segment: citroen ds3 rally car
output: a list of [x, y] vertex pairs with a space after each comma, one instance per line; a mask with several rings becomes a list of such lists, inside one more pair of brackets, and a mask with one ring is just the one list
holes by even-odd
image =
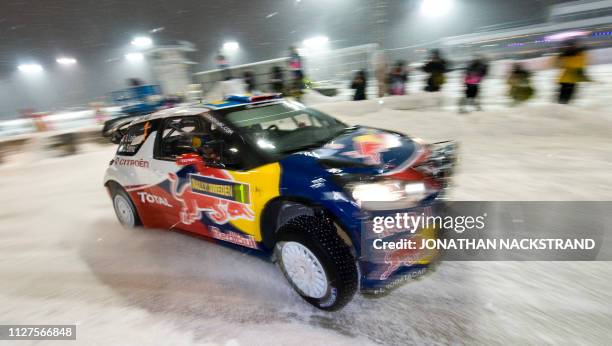
[[[430, 258], [415, 259], [402, 251], [389, 251], [379, 261], [368, 255], [369, 244], [364, 233], [377, 215], [393, 215], [396, 211], [428, 208], [443, 192], [454, 161], [454, 148], [449, 145], [426, 145], [399, 133], [359, 126], [348, 126], [328, 115], [275, 95], [231, 96], [221, 101], [194, 106], [169, 109], [141, 117], [120, 128], [118, 149], [107, 170], [104, 183], [110, 193], [117, 217], [123, 225], [182, 230], [204, 236], [229, 246], [260, 252], [277, 262], [285, 277], [298, 294], [314, 306], [327, 310], [339, 309], [350, 301], [356, 291], [375, 292], [406, 276], [427, 268]], [[426, 236], [426, 229], [409, 236]], [[379, 205], [368, 201], [384, 202]]]

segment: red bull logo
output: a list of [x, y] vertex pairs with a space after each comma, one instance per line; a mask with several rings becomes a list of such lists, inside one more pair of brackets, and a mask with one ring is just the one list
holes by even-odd
[[381, 154], [393, 147], [399, 145], [397, 139], [394, 135], [381, 133], [382, 134], [366, 134], [353, 138], [353, 146], [354, 150], [343, 154], [346, 155], [357, 158], [363, 158], [366, 164], [377, 165], [381, 163]]
[[238, 233], [232, 232], [224, 232], [220, 230], [215, 226], [210, 227], [211, 236], [217, 239], [229, 242], [236, 244], [254, 249], [258, 249], [257, 243], [252, 235], [243, 235]]
[[207, 169], [207, 175], [189, 174], [189, 183], [184, 184], [179, 190], [178, 177], [173, 173], [169, 173], [169, 179], [171, 183], [171, 192], [174, 198], [182, 205], [180, 213], [181, 222], [188, 225], [202, 218], [202, 211], [214, 222], [218, 224], [224, 224], [233, 219], [242, 219], [253, 220], [255, 215], [250, 206], [250, 192], [249, 185], [233, 181], [231, 176], [227, 172], [217, 169]]
[[[380, 277], [381, 280], [384, 280], [388, 278], [398, 269], [402, 266], [411, 266], [423, 261], [427, 256], [422, 249], [418, 248], [419, 247], [413, 248], [405, 247], [399, 249], [386, 252], [384, 261], [387, 267]], [[422, 237], [416, 236], [412, 238], [415, 242], [420, 243]]]
[[383, 135], [362, 135], [364, 136], [359, 136], [354, 139], [354, 147], [355, 151], [363, 157], [367, 163], [372, 164], [380, 164], [381, 160], [381, 152], [386, 151], [385, 142]]

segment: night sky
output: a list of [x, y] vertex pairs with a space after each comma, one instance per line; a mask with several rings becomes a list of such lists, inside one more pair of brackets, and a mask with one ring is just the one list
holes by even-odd
[[[115, 50], [127, 45], [135, 34], [146, 34], [155, 27], [164, 29], [152, 35], [158, 43], [185, 39], [196, 44], [200, 51], [191, 58], [206, 67], [210, 66], [209, 56], [227, 39], [239, 41], [244, 51], [249, 52], [248, 60], [270, 59], [284, 55], [289, 45], [314, 35], [326, 33], [337, 47], [373, 42], [376, 38], [372, 28], [373, 18], [371, 14], [375, 0], [252, 0], [227, 0], [221, 1], [187, 0], [1, 0], [0, 5], [0, 60], [3, 66], [13, 69], [18, 62], [25, 59], [34, 59], [41, 62], [54, 60], [54, 55], [65, 54], [74, 56], [81, 60], [103, 57], [112, 59]], [[419, 17], [417, 0], [388, 0], [387, 21], [387, 48], [423, 42], [444, 36], [468, 33], [479, 27], [513, 21], [539, 20], [546, 16], [546, 6], [557, 1], [511, 0], [456, 0], [456, 11], [447, 18], [425, 21]]]
[[[199, 51], [188, 56], [197, 63], [196, 71], [213, 67], [213, 58], [224, 41], [233, 40], [240, 42], [241, 55], [229, 63], [237, 64], [286, 56], [288, 47], [309, 37], [322, 34], [329, 37], [332, 47], [339, 48], [376, 41], [373, 12], [374, 0], [225, 0], [221, 1], [185, 0], [1, 0], [0, 5], [0, 93], [13, 87], [16, 66], [21, 63], [34, 61], [52, 69], [56, 56], [65, 55], [77, 58], [82, 72], [77, 89], [64, 103], [75, 102], [112, 90], [125, 81], [112, 77], [113, 63], [124, 55], [132, 38], [141, 34], [150, 35], [156, 43], [167, 43], [186, 40], [195, 44]], [[473, 32], [479, 28], [508, 22], [527, 23], [546, 19], [548, 5], [563, 1], [551, 0], [455, 0], [454, 12], [440, 19], [424, 18], [419, 13], [420, 0], [387, 0], [385, 48], [393, 48], [431, 41], [446, 36]], [[0, 116], [7, 109], [24, 106], [32, 97], [21, 103], [14, 101], [12, 96], [3, 95], [12, 105], [0, 107]], [[35, 104], [42, 106], [52, 101]], [[66, 85], [75, 85], [67, 80]]]

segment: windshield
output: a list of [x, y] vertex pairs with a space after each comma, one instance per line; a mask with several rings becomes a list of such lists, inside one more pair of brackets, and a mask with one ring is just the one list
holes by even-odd
[[240, 131], [246, 139], [265, 152], [274, 157], [282, 156], [295, 152], [319, 147], [332, 139], [348, 127], [345, 124], [325, 114], [310, 108], [306, 108], [297, 104], [286, 102], [285, 103], [249, 108], [227, 113], [225, 119]]

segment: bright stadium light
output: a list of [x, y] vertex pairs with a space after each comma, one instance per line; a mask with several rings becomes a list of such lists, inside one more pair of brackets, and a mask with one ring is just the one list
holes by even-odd
[[150, 37], [142, 36], [138, 36], [140, 37], [135, 37], [131, 42], [131, 44], [138, 47], [145, 48], [152, 46], [153, 42], [151, 38]]
[[326, 36], [318, 36], [316, 37], [310, 38], [303, 41], [303, 45], [307, 48], [314, 49], [318, 49], [322, 48], [329, 42], [329, 38]]
[[238, 42], [232, 41], [228, 41], [223, 44], [222, 49], [229, 52], [237, 51], [239, 49], [239, 45]]
[[144, 60], [144, 55], [141, 53], [129, 53], [125, 55], [126, 60], [130, 62], [140, 62]]
[[439, 17], [448, 14], [451, 10], [453, 6], [453, 0], [423, 0], [420, 9], [422, 14], [427, 17]]
[[550, 35], [545, 37], [544, 40], [547, 41], [562, 41], [578, 37], [585, 36], [591, 33], [592, 32], [580, 30], [576, 30], [574, 31], [570, 31], [562, 32]]
[[67, 57], [60, 57], [56, 59], [56, 62], [61, 65], [73, 65], [77, 63], [77, 60], [73, 58]]
[[21, 64], [18, 66], [18, 70], [25, 73], [36, 73], [41, 72], [43, 71], [43, 67], [41, 65], [37, 64]]

